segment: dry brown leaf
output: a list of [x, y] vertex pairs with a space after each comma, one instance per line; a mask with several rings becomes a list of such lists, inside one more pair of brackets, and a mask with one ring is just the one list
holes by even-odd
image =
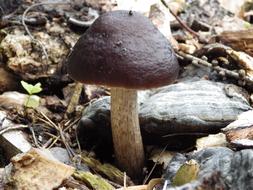
[[48, 150], [44, 149], [37, 149], [33, 148], [25, 154], [19, 154], [11, 159], [11, 165], [5, 168], [6, 173], [10, 174], [4, 179], [11, 179], [4, 182], [7, 184], [11, 182], [12, 188], [14, 185], [15, 189], [38, 190], [38, 189], [43, 190], [51, 190], [61, 185], [62, 182], [73, 174], [75, 169], [72, 167], [64, 164], [55, 159]]

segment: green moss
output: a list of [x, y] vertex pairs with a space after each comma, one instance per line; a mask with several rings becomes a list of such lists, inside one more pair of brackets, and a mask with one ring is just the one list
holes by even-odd
[[[124, 173], [122, 172], [117, 168], [110, 164], [103, 164], [97, 160], [93, 158], [85, 156], [82, 156], [82, 162], [87, 165], [87, 166], [91, 168], [99, 174], [103, 176], [116, 183], [123, 185]], [[127, 185], [132, 185], [133, 183], [131, 182], [129, 177], [127, 177]]]
[[73, 174], [73, 175], [75, 178], [83, 182], [89, 187], [95, 190], [113, 190], [116, 189], [105, 180], [103, 178], [93, 174], [89, 172], [78, 171]]

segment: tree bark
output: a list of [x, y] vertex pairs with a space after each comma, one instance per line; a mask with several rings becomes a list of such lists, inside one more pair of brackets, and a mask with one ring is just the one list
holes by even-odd
[[127, 172], [128, 175], [132, 177], [138, 177], [141, 175], [144, 164], [144, 152], [141, 134], [139, 125], [138, 110], [137, 95], [137, 91], [132, 89], [116, 88], [111, 88], [111, 119], [113, 142], [114, 146], [114, 150], [117, 162], [120, 167]]

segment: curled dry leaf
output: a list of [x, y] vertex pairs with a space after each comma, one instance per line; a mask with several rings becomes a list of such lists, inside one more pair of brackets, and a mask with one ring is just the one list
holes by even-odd
[[151, 160], [156, 163], [163, 165], [164, 170], [166, 168], [167, 168], [170, 162], [174, 155], [174, 153], [168, 151], [164, 151], [160, 149], [156, 149], [152, 151], [151, 154], [150, 160]]

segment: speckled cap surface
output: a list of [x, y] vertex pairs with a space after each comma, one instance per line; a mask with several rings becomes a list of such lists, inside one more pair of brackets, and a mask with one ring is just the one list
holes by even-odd
[[143, 89], [159, 87], [172, 83], [176, 78], [178, 74], [179, 66], [174, 52], [169, 42], [158, 30], [151, 22], [149, 19], [137, 12], [121, 11], [111, 11], [100, 16], [80, 38], [74, 47], [67, 61], [68, 67], [68, 73], [72, 79], [88, 84], [104, 85], [114, 87], [119, 87], [135, 89]]

